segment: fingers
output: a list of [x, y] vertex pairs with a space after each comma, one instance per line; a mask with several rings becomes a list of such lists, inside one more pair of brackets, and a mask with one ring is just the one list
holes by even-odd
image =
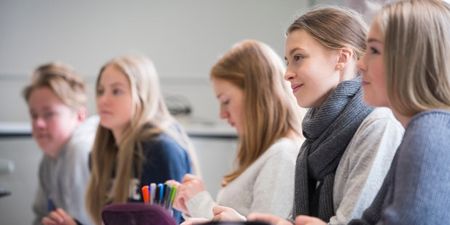
[[192, 180], [199, 179], [198, 177], [192, 174], [186, 174], [183, 178], [182, 183], [188, 182]]
[[274, 225], [292, 225], [292, 223], [280, 217], [273, 215], [269, 214], [257, 213], [252, 213], [248, 215], [247, 218], [250, 221], [260, 221], [268, 223]]
[[76, 223], [73, 218], [62, 209], [60, 208], [58, 208], [47, 215], [47, 217], [45, 217], [41, 220], [42, 224], [47, 225], [75, 225]]
[[51, 217], [44, 217], [41, 221], [42, 224], [45, 225], [58, 225], [58, 223], [50, 218]]
[[213, 209], [213, 215], [215, 216], [223, 212], [224, 212], [224, 211], [229, 209], [229, 207], [227, 207], [216, 205], [218, 206], [214, 206]]
[[175, 180], [166, 180], [168, 181], [164, 182], [170, 186], [174, 186], [178, 188], [181, 184]]
[[55, 210], [48, 214], [47, 217], [44, 217], [41, 222], [45, 225], [57, 225], [65, 223], [63, 217], [59, 215], [59, 213]]
[[174, 208], [184, 213], [185, 214], [189, 215], [189, 212], [187, 208], [185, 199], [177, 194], [177, 196], [175, 198], [173, 205]]
[[319, 218], [307, 216], [297, 216], [295, 220], [295, 225], [326, 225], [326, 223], [319, 219]]
[[213, 220], [222, 221], [222, 220], [227, 221], [245, 221], [246, 219], [245, 217], [240, 214], [235, 210], [232, 208], [221, 206], [216, 206], [214, 207], [213, 208], [213, 213], [214, 215]]

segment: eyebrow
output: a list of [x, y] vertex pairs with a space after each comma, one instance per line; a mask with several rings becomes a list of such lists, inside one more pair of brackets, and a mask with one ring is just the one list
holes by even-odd
[[373, 42], [380, 43], [382, 44], [383, 43], [379, 40], [374, 38], [368, 38], [367, 42], [369, 43]]
[[[294, 47], [296, 48], [291, 49], [288, 54], [288, 56], [292, 55], [295, 51], [300, 50], [305, 50], [299, 47]], [[284, 59], [287, 60], [287, 58], [285, 55]]]
[[122, 83], [118, 82], [114, 82], [109, 85], [110, 86], [116, 87], [119, 86], [126, 86]]

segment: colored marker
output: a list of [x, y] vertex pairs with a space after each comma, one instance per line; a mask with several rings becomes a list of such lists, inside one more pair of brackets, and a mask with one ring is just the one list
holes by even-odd
[[48, 212], [52, 212], [52, 211], [56, 210], [56, 207], [53, 201], [51, 200], [53, 199], [48, 198], [48, 206], [47, 204], [48, 208]]
[[159, 192], [159, 196], [157, 197], [159, 197], [159, 201], [158, 203], [162, 205], [164, 200], [164, 185], [161, 183], [159, 183], [158, 186], [160, 190]]
[[156, 189], [156, 185], [155, 183], [151, 183], [150, 186], [150, 200], [151, 204], [155, 203], [155, 202], [156, 194], [155, 196]]
[[163, 206], [164, 208], [168, 208], [169, 207], [170, 199], [171, 187], [169, 185], [165, 184], [164, 183], [165, 188], [164, 201]]
[[170, 197], [169, 208], [173, 208], [172, 207], [176, 194], [177, 190], [176, 186], [173, 186], [171, 190]]
[[149, 202], [150, 204], [149, 196], [150, 198], [149, 193], [149, 187], [150, 186], [146, 185], [141, 188], [141, 192], [143, 197], [144, 203], [148, 204]]

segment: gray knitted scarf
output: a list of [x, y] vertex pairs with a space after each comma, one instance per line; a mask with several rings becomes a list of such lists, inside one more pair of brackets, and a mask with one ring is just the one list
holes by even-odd
[[299, 215], [308, 215], [318, 217], [327, 222], [334, 215], [333, 198], [333, 190], [335, 174], [337, 167], [344, 152], [354, 134], [362, 122], [373, 109], [366, 105], [363, 101], [363, 96], [360, 76], [355, 79], [341, 82], [333, 92], [320, 107], [310, 109], [305, 116], [302, 126], [304, 135], [306, 140], [301, 147], [297, 160], [295, 176], [295, 189], [294, 206], [293, 210], [294, 216]]

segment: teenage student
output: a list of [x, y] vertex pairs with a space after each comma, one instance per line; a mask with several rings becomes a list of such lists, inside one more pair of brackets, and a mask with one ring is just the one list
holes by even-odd
[[447, 61], [450, 57], [450, 4], [437, 0], [412, 0], [396, 2], [383, 8], [373, 21], [368, 37], [368, 52], [359, 65], [364, 77], [364, 89], [367, 101], [373, 105], [390, 107], [397, 118], [405, 128], [405, 134], [394, 161], [380, 191], [369, 209], [364, 212], [362, 219], [353, 221], [349, 224], [406, 224], [410, 225], [429, 224], [444, 224], [450, 221], [448, 210], [450, 206], [450, 139], [450, 133], [450, 65]]
[[[329, 224], [345, 224], [351, 219], [360, 216], [365, 208], [371, 203], [381, 185], [402, 137], [403, 129], [388, 108], [372, 108], [364, 103], [361, 79], [357, 70], [357, 60], [363, 56], [365, 51], [366, 25], [357, 13], [345, 8], [326, 7], [314, 9], [301, 16], [288, 28], [285, 47], [285, 56], [287, 64], [286, 78], [290, 84], [300, 106], [310, 108], [303, 121], [303, 130], [306, 140], [297, 159], [295, 178], [295, 188], [293, 212], [291, 219], [298, 215], [306, 215], [318, 217]], [[283, 218], [262, 214], [254, 214], [249, 218], [269, 221], [273, 223], [290, 223]]]
[[24, 89], [23, 94], [28, 106], [32, 125], [32, 135], [41, 149], [44, 153], [39, 165], [38, 176], [39, 183], [33, 206], [35, 217], [34, 224], [41, 224], [45, 216], [59, 208], [66, 211], [85, 224], [92, 224], [84, 207], [85, 203], [84, 198], [89, 178], [88, 158], [94, 139], [97, 123], [94, 118], [86, 120], [86, 95], [84, 82], [74, 69], [69, 65], [59, 62], [52, 62], [38, 67], [33, 73], [31, 83]]
[[[96, 225], [101, 225], [101, 211], [104, 206], [110, 203], [117, 203], [142, 201], [140, 190], [142, 186], [151, 183], [162, 183], [168, 180], [176, 180], [180, 181], [185, 174], [193, 172], [192, 168], [195, 168], [196, 158], [186, 133], [170, 114], [165, 104], [161, 93], [157, 74], [152, 62], [148, 58], [140, 56], [123, 56], [112, 59], [101, 68], [96, 84], [97, 109], [100, 120], [90, 161], [91, 175], [86, 197], [87, 210], [92, 218]], [[49, 217], [53, 223], [48, 224], [73, 224], [74, 220], [64, 212], [60, 211], [59, 213]]]
[[234, 45], [211, 69], [210, 77], [215, 94], [220, 105], [220, 117], [225, 120], [236, 129], [239, 139], [236, 162], [236, 167], [223, 178], [222, 187], [215, 201], [205, 189], [202, 180], [197, 177], [189, 175], [185, 176], [179, 188], [175, 205], [188, 216], [219, 220], [245, 220], [245, 216], [252, 212], [261, 212], [272, 213], [286, 218], [291, 211], [294, 183], [293, 179], [295, 167], [295, 160], [303, 140], [300, 129], [301, 111], [297, 105], [287, 83], [283, 78], [285, 68], [279, 56], [267, 45], [255, 40], [245, 40]]

